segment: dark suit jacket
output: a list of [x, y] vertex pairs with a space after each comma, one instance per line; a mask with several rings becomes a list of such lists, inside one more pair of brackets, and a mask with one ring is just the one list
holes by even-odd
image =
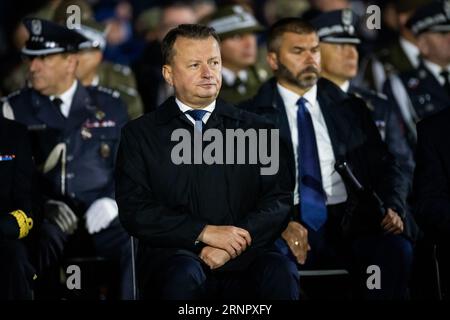
[[371, 112], [372, 118], [377, 126], [383, 139], [387, 145], [389, 152], [393, 154], [403, 171], [409, 186], [409, 191], [412, 187], [412, 179], [414, 168], [414, 161], [412, 152], [404, 136], [403, 131], [401, 128], [401, 121], [393, 105], [384, 95], [359, 87], [351, 85], [349, 88], [348, 92], [364, 100]]
[[0, 196], [0, 241], [4, 238], [18, 238], [19, 234], [18, 224], [13, 216], [9, 215], [9, 212], [20, 209], [29, 217], [33, 217], [32, 212], [32, 183], [33, 165], [30, 145], [27, 134], [27, 129], [18, 123], [0, 117], [0, 175], [1, 179]]
[[[400, 168], [382, 140], [367, 108], [362, 100], [354, 96], [346, 94], [330, 81], [322, 78], [318, 83], [318, 99], [329, 133], [336, 161], [347, 162], [354, 174], [365, 188], [376, 191], [383, 201], [386, 207], [391, 208], [398, 212], [406, 223], [406, 235], [414, 239], [417, 231], [414, 223], [405, 209], [405, 201], [407, 193], [407, 185]], [[290, 150], [288, 177], [284, 177], [285, 181], [295, 184], [295, 160], [293, 154], [291, 137], [289, 125], [283, 101], [277, 90], [275, 79], [271, 79], [262, 86], [257, 96], [238, 107], [249, 110], [264, 116], [280, 130], [280, 135]], [[343, 227], [353, 223], [357, 217], [364, 217], [364, 211], [368, 209], [346, 183], [347, 190], [349, 197], [347, 203], [347, 214], [343, 220]], [[350, 231], [359, 233], [358, 229], [365, 230], [366, 226], [359, 225]], [[293, 218], [298, 219], [297, 213]], [[345, 227], [347, 233], [349, 227]]]
[[[119, 217], [126, 230], [132, 235], [139, 239], [139, 257], [152, 256], [155, 261], [160, 261], [182, 249], [196, 255], [202, 248], [194, 243], [206, 224], [219, 225], [234, 225], [248, 230], [252, 238], [252, 245], [240, 256], [228, 262], [222, 269], [239, 269], [245, 267], [259, 251], [270, 247], [286, 226], [291, 204], [291, 193], [280, 188], [278, 184], [278, 175], [266, 176], [260, 174], [261, 165], [241, 164], [191, 165], [187, 164], [175, 165], [171, 158], [171, 151], [178, 141], [171, 141], [172, 132], [176, 129], [184, 128], [193, 135], [193, 125], [179, 109], [172, 96], [157, 110], [131, 122], [123, 128], [118, 155], [116, 171], [116, 198], [119, 208]], [[204, 129], [217, 128], [224, 134], [226, 129], [268, 128], [267, 124], [263, 124], [256, 115], [245, 112], [225, 103], [220, 98]]]
[[414, 198], [416, 201], [416, 210], [415, 212], [418, 223], [423, 229], [427, 236], [434, 237], [445, 237], [448, 241], [450, 233], [450, 147], [448, 139], [449, 134], [450, 114], [450, 109], [447, 109], [419, 122], [417, 126], [418, 134], [418, 138], [414, 184]]

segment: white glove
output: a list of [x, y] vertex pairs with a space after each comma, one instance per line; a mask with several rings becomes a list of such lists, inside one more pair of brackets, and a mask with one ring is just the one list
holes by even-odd
[[91, 234], [96, 233], [108, 227], [112, 221], [118, 214], [118, 207], [115, 200], [108, 198], [100, 198], [93, 202], [86, 212], [85, 216], [86, 220], [86, 228], [90, 235]]

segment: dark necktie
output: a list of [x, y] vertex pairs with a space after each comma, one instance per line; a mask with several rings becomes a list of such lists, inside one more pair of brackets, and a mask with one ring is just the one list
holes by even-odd
[[298, 107], [297, 116], [298, 133], [299, 137], [298, 158], [297, 157], [299, 172], [299, 194], [301, 218], [309, 227], [316, 231], [324, 224], [327, 218], [326, 199], [322, 184], [319, 159], [314, 129], [311, 116], [306, 107], [306, 100], [302, 96], [297, 103]]
[[65, 117], [62, 112], [61, 107], [61, 106], [63, 102], [59, 97], [56, 97], [51, 101], [54, 106], [56, 110], [61, 116], [62, 118], [66, 118]]
[[244, 95], [247, 91], [246, 84], [237, 76], [233, 85], [234, 88], [239, 94]]
[[445, 80], [443, 87], [446, 93], [450, 95], [450, 89], [449, 72], [447, 70], [443, 70], [440, 74]]
[[195, 126], [194, 124], [195, 129], [201, 132], [202, 132], [203, 122], [202, 120], [204, 116], [208, 111], [200, 109], [193, 109], [185, 112], [192, 117], [195, 121]]

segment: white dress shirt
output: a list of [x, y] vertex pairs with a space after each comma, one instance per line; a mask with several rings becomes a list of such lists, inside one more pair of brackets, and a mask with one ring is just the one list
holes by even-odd
[[60, 95], [56, 96], [50, 96], [50, 100], [52, 100], [56, 98], [57, 97], [61, 99], [62, 100], [62, 104], [60, 106], [61, 112], [66, 119], [69, 115], [72, 102], [75, 92], [77, 88], [77, 83], [78, 83], [75, 79], [74, 81], [70, 88]]
[[[52, 100], [58, 97], [61, 99], [62, 103], [60, 107], [61, 112], [63, 116], [67, 118], [70, 112], [71, 105], [73, 98], [74, 95], [77, 88], [77, 81], [75, 80], [69, 89], [62, 94], [58, 96], [49, 96], [50, 100]], [[13, 111], [8, 101], [5, 101], [2, 106], [2, 108], [1, 112], [5, 118], [12, 120], [16, 119], [15, 118]]]
[[228, 86], [232, 86], [235, 82], [237, 77], [244, 83], [246, 83], [248, 79], [248, 74], [247, 70], [241, 70], [236, 74], [231, 70], [227, 68], [222, 66], [222, 76], [224, 81]]
[[425, 60], [424, 58], [424, 64], [426, 67], [436, 79], [440, 84], [442, 86], [445, 84], [445, 80], [443, 76], [440, 74], [444, 69], [450, 72], [450, 65], [445, 68], [443, 68], [440, 66], [428, 60]]
[[419, 59], [420, 52], [417, 46], [415, 45], [411, 42], [402, 37], [400, 37], [399, 41], [400, 45], [407, 57], [409, 61], [414, 68], [418, 67], [420, 62]]
[[[329, 205], [341, 203], [347, 201], [347, 194], [344, 183], [341, 177], [334, 168], [335, 162], [335, 158], [327, 127], [317, 99], [317, 87], [316, 85], [302, 96], [307, 100], [306, 106], [311, 116], [315, 133], [322, 179], [322, 183], [326, 196], [326, 201]], [[295, 159], [300, 156], [297, 151], [298, 146], [297, 109], [298, 109], [297, 102], [301, 96], [287, 89], [279, 84], [277, 84], [278, 90], [284, 103], [289, 124]], [[296, 184], [294, 194], [294, 205], [299, 204], [298, 179], [299, 170], [297, 161], [295, 161], [296, 173]]]
[[341, 86], [340, 84], [340, 89], [345, 92], [348, 92], [350, 86], [350, 82], [349, 81], [345, 81]]
[[[190, 107], [183, 103], [177, 98], [175, 100], [179, 108], [195, 126], [195, 120], [189, 114], [185, 113], [190, 110], [197, 110], [195, 109]], [[215, 99], [211, 104], [206, 107], [201, 110], [203, 110], [207, 111], [202, 120], [205, 125], [207, 122], [212, 112], [214, 111], [216, 103]]]

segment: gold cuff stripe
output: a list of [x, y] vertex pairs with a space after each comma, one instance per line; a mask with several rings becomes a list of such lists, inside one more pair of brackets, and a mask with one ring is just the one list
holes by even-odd
[[16, 220], [19, 226], [19, 239], [26, 237], [33, 226], [33, 222], [32, 218], [27, 217], [27, 215], [21, 210], [16, 210], [10, 213], [10, 214], [15, 217]]

